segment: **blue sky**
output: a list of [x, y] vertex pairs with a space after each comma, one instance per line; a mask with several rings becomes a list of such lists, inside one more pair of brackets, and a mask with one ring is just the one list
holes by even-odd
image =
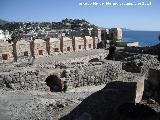
[[[69, 18], [74, 18], [85, 19], [92, 23], [93, 24], [103, 27], [122, 27], [137, 30], [155, 30], [160, 31], [160, 13], [159, 15], [160, 7], [160, 0], [0, 0], [0, 19], [2, 19], [12, 21], [61, 21], [62, 19]], [[147, 3], [151, 2], [153, 4], [150, 6], [104, 6], [80, 6], [79, 3], [81, 2], [89, 2], [87, 3], [95, 2], [99, 3], [112, 2], [117, 2], [121, 3], [130, 2], [134, 3], [143, 2]]]

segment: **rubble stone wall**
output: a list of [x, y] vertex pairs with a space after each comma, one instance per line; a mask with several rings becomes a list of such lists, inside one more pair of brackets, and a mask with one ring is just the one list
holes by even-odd
[[59, 78], [60, 78], [62, 82], [62, 87], [65, 80], [66, 82], [67, 80], [68, 89], [84, 86], [95, 85], [106, 84], [107, 82], [116, 81], [125, 81], [134, 80], [133, 76], [136, 76], [134, 75], [126, 72], [122, 70], [122, 64], [119, 62], [115, 62], [114, 64], [111, 62], [104, 63], [100, 62], [95, 62], [91, 63], [86, 63], [72, 64], [68, 65], [68, 68], [64, 69], [51, 69], [41, 68], [43, 69], [37, 68], [31, 69], [27, 68], [23, 68], [27, 70], [21, 70], [13, 72], [2, 72], [0, 75], [0, 88], [8, 88], [16, 90], [22, 90], [20, 89], [27, 90], [37, 90], [48, 91], [50, 90], [49, 86], [47, 86], [45, 81], [47, 77], [51, 75], [55, 75]]
[[43, 81], [45, 81], [42, 79], [46, 78], [42, 75], [38, 75], [39, 73], [35, 71], [28, 71], [22, 72], [18, 71], [20, 72], [11, 73], [9, 72], [5, 73], [1, 73], [0, 76], [0, 87], [2, 88], [6, 88], [4, 87], [10, 88], [16, 90], [22, 90], [20, 89], [26, 90], [24, 89], [29, 90], [29, 89], [36, 90], [46, 90], [48, 89], [46, 85]]
[[56, 41], [54, 42], [50, 42], [50, 47], [51, 49], [50, 50], [51, 54], [55, 54], [53, 53], [61, 51], [60, 50], [60, 41]]

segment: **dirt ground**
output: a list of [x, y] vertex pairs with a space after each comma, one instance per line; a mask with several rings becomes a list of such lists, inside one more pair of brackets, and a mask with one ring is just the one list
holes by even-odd
[[57, 120], [63, 116], [67, 114], [78, 105], [82, 102], [81, 101], [90, 95], [94, 92], [99, 90], [103, 88], [105, 85], [102, 85], [98, 86], [89, 86], [78, 88], [74, 88], [76, 89], [69, 90], [65, 93], [58, 92], [52, 93], [54, 92], [34, 91], [14, 91], [1, 89], [0, 92], [0, 120]]

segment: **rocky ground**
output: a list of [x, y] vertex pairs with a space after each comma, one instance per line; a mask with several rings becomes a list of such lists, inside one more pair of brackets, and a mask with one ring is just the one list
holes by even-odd
[[97, 91], [101, 89], [106, 85], [102, 85], [98, 86], [95, 86], [83, 87], [75, 89], [70, 90], [65, 93], [57, 92], [56, 93], [50, 92], [30, 91], [20, 91], [0, 90], [0, 119], [3, 120], [57, 120], [63, 116], [67, 114], [83, 101], [83, 99], [84, 99], [96, 91]]
[[[61, 54], [43, 57], [35, 60], [31, 66], [27, 61], [20, 61], [16, 63], [12, 64], [0, 64], [0, 71], [6, 73], [6, 72], [19, 70], [20, 71], [25, 71], [26, 69], [39, 68], [45, 68], [46, 73], [48, 69], [55, 69], [55, 64], [60, 63], [64, 63], [68, 67], [67, 70], [74, 71], [71, 69], [75, 69], [82, 73], [82, 78], [90, 76], [87, 74], [93, 74], [98, 72], [99, 68], [102, 69], [104, 68], [101, 73], [103, 79], [103, 76], [106, 76], [106, 82], [108, 80], [117, 81], [115, 80], [122, 81], [132, 81], [132, 82], [136, 79], [140, 79], [140, 76], [147, 75], [148, 71], [150, 68], [154, 69], [158, 71], [160, 70], [160, 64], [157, 59], [157, 55], [145, 54], [141, 52], [132, 52], [135, 50], [121, 50], [117, 49], [114, 60], [104, 60], [108, 52], [109, 51], [100, 49], [98, 50], [86, 51], [74, 53]], [[101, 83], [102, 85], [98, 84], [96, 86], [92, 84], [89, 86], [80, 87], [68, 90], [66, 93], [60, 92], [55, 92], [31, 90], [13, 90], [6, 88], [0, 89], [0, 120], [58, 120], [64, 116], [68, 114], [85, 100], [84, 99], [96, 92], [104, 88], [105, 84]], [[143, 99], [140, 103], [148, 106], [153, 109], [157, 112], [160, 112], [160, 107], [159, 103], [158, 103], [153, 100], [147, 100]], [[95, 57], [102, 61], [99, 63], [88, 63], [89, 60]], [[93, 99], [101, 100], [100, 96]], [[72, 77], [72, 73], [68, 75]], [[75, 120], [83, 120], [82, 118]], [[85, 62], [82, 65], [81, 62]], [[112, 78], [108, 78], [109, 75]], [[88, 118], [84, 120], [89, 120]], [[86, 106], [84, 101], [85, 107]]]

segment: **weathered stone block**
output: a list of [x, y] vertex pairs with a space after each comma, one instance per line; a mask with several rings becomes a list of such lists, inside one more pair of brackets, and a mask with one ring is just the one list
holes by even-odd
[[130, 96], [129, 94], [134, 95], [135, 95], [135, 99], [134, 97], [135, 101], [133, 102], [138, 103], [141, 101], [143, 95], [144, 87], [144, 83], [145, 77], [143, 76], [140, 80], [133, 82], [126, 82], [118, 81], [112, 82], [107, 84], [104, 89], [114, 89], [114, 90], [116, 89], [120, 91], [124, 91], [127, 95], [128, 94], [128, 98]]
[[158, 102], [160, 102], [160, 70], [153, 69], [149, 69], [148, 77], [147, 77], [145, 85], [145, 92], [144, 90], [145, 94], [146, 95], [148, 96], [146, 97], [150, 97]]

